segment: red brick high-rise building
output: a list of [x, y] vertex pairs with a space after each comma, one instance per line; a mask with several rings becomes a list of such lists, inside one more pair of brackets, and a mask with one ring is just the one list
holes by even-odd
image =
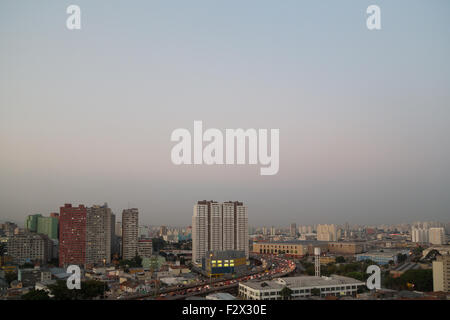
[[86, 226], [87, 208], [83, 205], [79, 205], [78, 207], [74, 207], [70, 204], [65, 204], [64, 207], [60, 207], [59, 230], [59, 264], [61, 268], [71, 264], [79, 265], [80, 266], [85, 265], [86, 261]]

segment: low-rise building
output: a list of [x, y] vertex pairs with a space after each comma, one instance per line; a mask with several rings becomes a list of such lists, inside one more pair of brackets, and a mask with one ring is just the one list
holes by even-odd
[[169, 265], [169, 271], [172, 275], [177, 276], [181, 275], [185, 273], [189, 273], [190, 271], [189, 267], [184, 265]]
[[330, 256], [326, 255], [328, 256], [320, 256], [320, 264], [322, 265], [326, 265], [330, 263], [335, 263], [336, 261], [336, 257], [334, 256]]
[[370, 260], [378, 264], [383, 265], [389, 264], [391, 261], [395, 264], [397, 264], [397, 258], [398, 254], [408, 254], [409, 250], [396, 250], [392, 251], [376, 251], [364, 253], [356, 255], [356, 259], [357, 261], [361, 261]]
[[295, 277], [280, 278], [268, 281], [255, 280], [239, 283], [239, 295], [250, 300], [279, 300], [283, 299], [282, 294], [282, 290], [286, 287], [292, 291], [291, 299], [311, 297], [314, 293], [313, 289], [318, 290], [319, 297], [334, 296], [355, 296], [358, 288], [365, 285], [363, 282], [347, 277], [333, 275], [329, 277], [303, 276]]
[[320, 247], [323, 253], [328, 251], [328, 242], [318, 241], [313, 240], [311, 241], [304, 241], [300, 240], [298, 241], [292, 241], [286, 242], [282, 241], [262, 242], [257, 242], [253, 243], [253, 252], [259, 254], [283, 254], [295, 257], [301, 257], [307, 254], [313, 254], [315, 247]]
[[18, 272], [18, 281], [22, 283], [22, 287], [34, 287], [37, 282], [43, 282], [51, 280], [51, 272], [48, 270], [43, 270], [39, 268], [28, 268], [24, 269], [19, 269]]
[[328, 243], [328, 252], [336, 254], [349, 255], [354, 255], [360, 253], [361, 253], [365, 250], [365, 246], [363, 243], [353, 242], [332, 242]]
[[152, 256], [153, 251], [151, 250], [153, 249], [152, 244], [152, 240], [150, 239], [141, 239], [139, 240], [138, 241], [138, 256], [140, 256], [142, 258], [151, 258]]
[[55, 283], [58, 281], [54, 280], [44, 280], [46, 281], [42, 281], [36, 282], [35, 286], [35, 290], [41, 290], [45, 291], [50, 295], [48, 296], [53, 297], [53, 295], [49, 293], [51, 292], [49, 288], [47, 288], [51, 285], [57, 284]]

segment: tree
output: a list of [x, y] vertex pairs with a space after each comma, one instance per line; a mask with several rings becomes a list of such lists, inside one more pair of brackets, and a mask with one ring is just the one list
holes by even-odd
[[162, 238], [153, 238], [152, 241], [153, 250], [154, 252], [158, 252], [165, 247], [166, 243]]
[[400, 277], [394, 278], [388, 274], [384, 277], [384, 284], [387, 288], [397, 290], [414, 290], [428, 292], [433, 290], [433, 283], [432, 270], [418, 269], [420, 270], [409, 270], [402, 274]]
[[48, 294], [45, 290], [38, 290], [32, 289], [27, 293], [23, 295], [22, 294], [22, 299], [25, 300], [50, 300], [50, 298]]
[[320, 296], [320, 289], [318, 288], [314, 288], [312, 289], [311, 290], [311, 295], [314, 296]]
[[18, 268], [22, 269], [29, 268], [34, 268], [34, 264], [30, 263], [26, 262], [28, 263], [25, 263]]
[[136, 255], [133, 259], [133, 261], [137, 268], [138, 267], [142, 267], [142, 258], [140, 256]]
[[286, 285], [280, 292], [280, 294], [283, 300], [290, 300], [292, 296], [293, 291], [288, 287]]
[[361, 272], [354, 271], [352, 272], [346, 273], [345, 276], [351, 278], [356, 279], [360, 281], [365, 281], [366, 279], [369, 275], [365, 273]]
[[343, 256], [340, 256], [336, 257], [336, 263], [345, 263], [345, 258]]
[[419, 246], [413, 249], [413, 254], [416, 255], [421, 256], [424, 249], [423, 247]]
[[397, 256], [397, 261], [399, 264], [405, 262], [407, 260], [407, 256], [408, 255], [404, 254], [399, 253]]
[[103, 282], [95, 280], [89, 280], [81, 282], [81, 290], [73, 289], [71, 290], [67, 288], [66, 282], [62, 280], [58, 280], [55, 284], [47, 286], [50, 290], [54, 300], [89, 300], [104, 295], [106, 288], [105, 284]]
[[95, 280], [89, 280], [82, 283], [82, 287], [81, 289], [82, 293], [82, 297], [85, 299], [92, 299], [100, 296], [104, 296], [104, 295], [106, 288], [106, 284], [103, 282]]
[[306, 274], [310, 275], [314, 275], [315, 274], [315, 270], [314, 265], [312, 265], [305, 268], [305, 270]]
[[17, 280], [17, 273], [15, 272], [6, 272], [5, 274], [5, 278], [6, 282], [10, 285], [12, 281]]
[[121, 267], [125, 267], [126, 269], [131, 268], [135, 268], [142, 267], [142, 259], [140, 256], [136, 255], [135, 257], [129, 260], [121, 260], [120, 259], [119, 264]]
[[50, 290], [54, 300], [73, 300], [80, 299], [81, 297], [80, 290], [75, 289], [71, 290], [67, 288], [67, 286], [66, 281], [60, 280], [58, 280], [55, 284], [49, 285], [48, 288]]
[[433, 290], [433, 277], [431, 269], [421, 269], [417, 270], [409, 270], [400, 276], [401, 279], [407, 288], [407, 283], [413, 284], [413, 289], [420, 291], [428, 292]]

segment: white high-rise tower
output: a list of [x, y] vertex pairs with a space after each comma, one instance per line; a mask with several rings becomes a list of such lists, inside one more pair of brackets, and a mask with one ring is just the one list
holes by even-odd
[[139, 213], [137, 208], [133, 208], [131, 209], [127, 209], [123, 210], [122, 217], [122, 255], [123, 259], [132, 259], [137, 255], [138, 251], [138, 236], [139, 230], [138, 217]]
[[241, 202], [228, 202], [220, 203], [213, 201], [209, 201], [203, 200], [194, 205], [192, 221], [192, 260], [199, 263], [208, 251], [220, 251], [231, 250], [244, 251], [247, 257], [249, 252], [248, 243], [248, 224], [247, 207]]

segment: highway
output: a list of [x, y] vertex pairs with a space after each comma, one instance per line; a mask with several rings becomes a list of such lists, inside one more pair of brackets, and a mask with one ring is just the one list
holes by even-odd
[[[253, 273], [234, 279], [222, 279], [210, 281], [206, 280], [192, 284], [180, 287], [173, 287], [161, 289], [158, 297], [170, 300], [183, 299], [193, 296], [204, 295], [217, 291], [227, 290], [238, 286], [239, 282], [243, 282], [255, 279], [262, 280], [270, 279], [285, 276], [295, 271], [296, 265], [294, 261], [288, 259], [275, 256], [265, 255], [253, 255], [253, 257], [261, 261], [262, 265]], [[139, 294], [125, 297], [122, 299], [131, 300], [155, 299], [155, 293], [149, 293], [147, 294]]]

